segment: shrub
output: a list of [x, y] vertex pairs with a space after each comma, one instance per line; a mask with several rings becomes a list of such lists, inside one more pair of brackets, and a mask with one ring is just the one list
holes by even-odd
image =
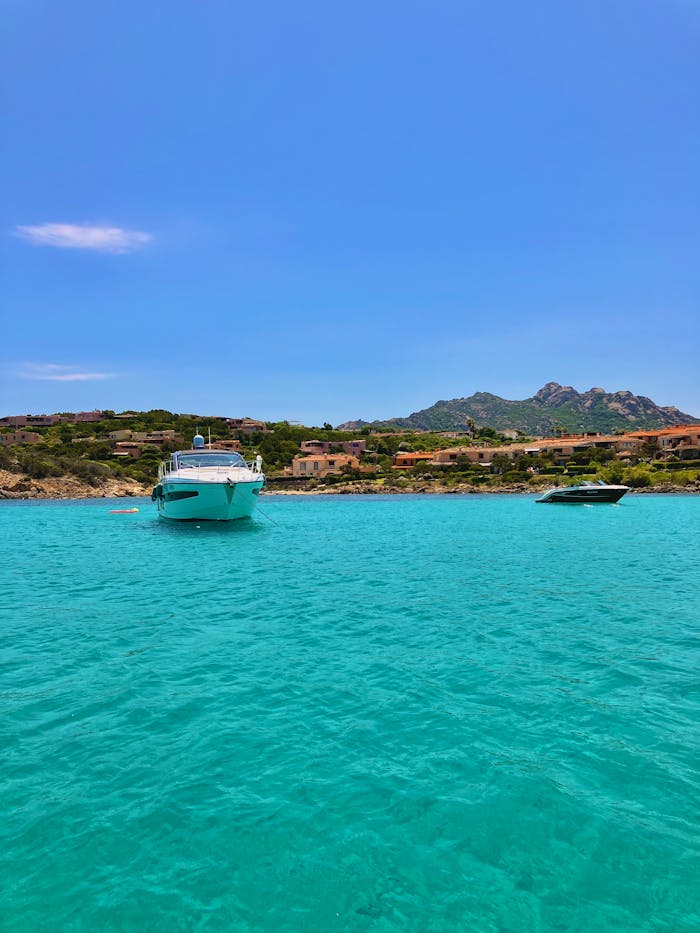
[[507, 483], [514, 483], [527, 482], [530, 476], [527, 472], [523, 472], [515, 470], [506, 471], [502, 476], [502, 480]]
[[42, 457], [31, 455], [25, 455], [20, 458], [20, 464], [23, 471], [32, 478], [39, 479], [51, 476], [59, 476], [63, 471], [54, 459], [50, 457]]
[[0, 445], [0, 468], [7, 469], [12, 469], [16, 462], [9, 450], [5, 445]]
[[666, 472], [661, 471], [653, 473], [652, 481], [653, 485], [662, 485], [666, 483], [671, 483], [678, 486], [686, 486], [691, 485], [700, 480], [700, 475], [694, 471], [670, 471]]
[[649, 471], [641, 467], [634, 467], [624, 471], [623, 478], [623, 482], [627, 485], [633, 488], [643, 488], [652, 485], [652, 480]]
[[621, 463], [617, 462], [612, 463], [601, 472], [601, 477], [605, 482], [613, 484], [619, 484], [622, 482], [624, 474], [624, 469]]
[[74, 475], [86, 481], [92, 486], [96, 486], [103, 480], [112, 474], [109, 467], [103, 464], [90, 461], [78, 460], [70, 463], [66, 468]]

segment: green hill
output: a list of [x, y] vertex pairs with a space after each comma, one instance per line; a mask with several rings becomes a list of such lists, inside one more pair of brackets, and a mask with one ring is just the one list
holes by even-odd
[[[660, 407], [647, 397], [637, 396], [626, 390], [608, 393], [602, 388], [593, 388], [582, 394], [571, 387], [549, 382], [532, 397], [524, 400], [507, 400], [487, 392], [478, 392], [469, 397], [438, 401], [432, 406], [405, 417], [372, 422], [371, 427], [390, 427], [436, 431], [457, 431], [468, 430], [475, 425], [491, 427], [499, 431], [516, 430], [529, 435], [548, 435], [560, 428], [567, 432], [588, 431], [610, 432], [617, 430], [649, 429], [687, 423], [697, 423], [700, 419], [671, 406]], [[354, 430], [367, 426], [368, 422], [354, 421], [338, 425], [339, 429]]]

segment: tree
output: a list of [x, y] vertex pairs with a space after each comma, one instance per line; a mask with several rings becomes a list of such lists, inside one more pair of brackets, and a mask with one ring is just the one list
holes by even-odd
[[652, 480], [648, 468], [639, 467], [635, 467], [625, 471], [624, 476], [624, 480], [626, 484], [634, 488], [641, 488], [651, 486]]
[[602, 478], [607, 482], [613, 484], [619, 484], [622, 482], [624, 471], [622, 464], [618, 461], [610, 464], [602, 473]]
[[531, 455], [523, 454], [522, 453], [516, 457], [515, 464], [515, 469], [520, 472], [526, 472], [530, 467], [534, 466], [534, 459]]
[[500, 474], [502, 473], [510, 467], [510, 459], [506, 454], [500, 453], [496, 453], [492, 458], [491, 464], [493, 472]]

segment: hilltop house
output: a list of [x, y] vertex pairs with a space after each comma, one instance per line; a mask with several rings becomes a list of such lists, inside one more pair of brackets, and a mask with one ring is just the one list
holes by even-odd
[[134, 459], [139, 459], [141, 455], [143, 445], [139, 443], [128, 441], [116, 442], [113, 456], [121, 458], [130, 457]]
[[41, 442], [43, 439], [41, 435], [35, 432], [19, 430], [10, 433], [0, 434], [0, 444], [7, 446], [25, 444], [33, 444]]
[[0, 427], [12, 427], [16, 428], [23, 427], [50, 427], [62, 421], [61, 416], [57, 414], [48, 415], [42, 414], [40, 415], [23, 415], [7, 416], [0, 419]]
[[241, 440], [230, 438], [228, 439], [213, 440], [211, 446], [215, 449], [222, 449], [236, 452], [240, 452], [242, 448]]
[[111, 432], [109, 436], [111, 440], [116, 440], [114, 456], [121, 457], [131, 457], [137, 460], [141, 455], [143, 448], [149, 446], [159, 446], [167, 443], [176, 446], [184, 443], [184, 438], [173, 430], [170, 429], [146, 432], [120, 431]]
[[245, 435], [256, 433], [271, 433], [264, 422], [248, 418], [228, 418], [226, 421], [232, 434]]
[[392, 459], [392, 466], [399, 468], [410, 468], [422, 462], [428, 462], [434, 460], [434, 452], [419, 451], [415, 452], [407, 452], [398, 452]]
[[318, 454], [330, 452], [332, 448], [341, 448], [345, 454], [359, 457], [366, 449], [366, 439], [343, 441], [325, 441], [313, 439], [304, 441], [300, 445], [300, 450], [305, 454]]
[[[632, 432], [621, 435], [604, 435], [592, 433], [551, 438], [543, 438], [527, 444], [519, 443], [494, 447], [472, 445], [438, 450], [432, 454], [432, 462], [443, 465], [457, 462], [462, 457], [473, 463], [491, 464], [494, 455], [501, 455], [513, 460], [522, 455], [536, 456], [549, 453], [555, 463], [564, 467], [577, 452], [593, 448], [612, 451], [618, 458], [623, 459], [639, 455], [644, 443], [650, 441], [658, 447], [660, 459], [665, 459], [676, 456], [680, 459], [697, 459], [700, 455], [700, 424], [645, 432]], [[410, 454], [399, 454], [394, 459], [394, 466], [406, 466], [410, 464]]]
[[358, 469], [360, 465], [357, 457], [343, 454], [322, 454], [303, 457], [296, 457], [292, 463], [292, 476], [297, 477], [311, 477], [322, 478], [331, 474], [340, 474], [345, 468]]
[[700, 455], [700, 425], [686, 425], [650, 431], [631, 432], [628, 436], [637, 439], [640, 445], [650, 442], [659, 449], [661, 459], [667, 459], [676, 455], [680, 460], [689, 459], [697, 459]]
[[108, 436], [110, 440], [117, 441], [122, 441], [129, 440], [142, 443], [155, 444], [170, 443], [179, 444], [184, 443], [184, 438], [173, 429], [140, 432], [127, 429], [122, 429], [110, 432]]

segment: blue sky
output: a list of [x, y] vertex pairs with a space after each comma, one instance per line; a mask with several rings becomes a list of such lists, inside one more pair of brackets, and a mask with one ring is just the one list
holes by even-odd
[[694, 0], [562, 0], [292, 2], [15, 0], [5, 6], [4, 195], [0, 209], [4, 308], [0, 352], [1, 414], [94, 408], [149, 408], [318, 422], [395, 416], [479, 390], [522, 399], [551, 379], [582, 389], [628, 389], [700, 416], [700, 196], [700, 4]]

